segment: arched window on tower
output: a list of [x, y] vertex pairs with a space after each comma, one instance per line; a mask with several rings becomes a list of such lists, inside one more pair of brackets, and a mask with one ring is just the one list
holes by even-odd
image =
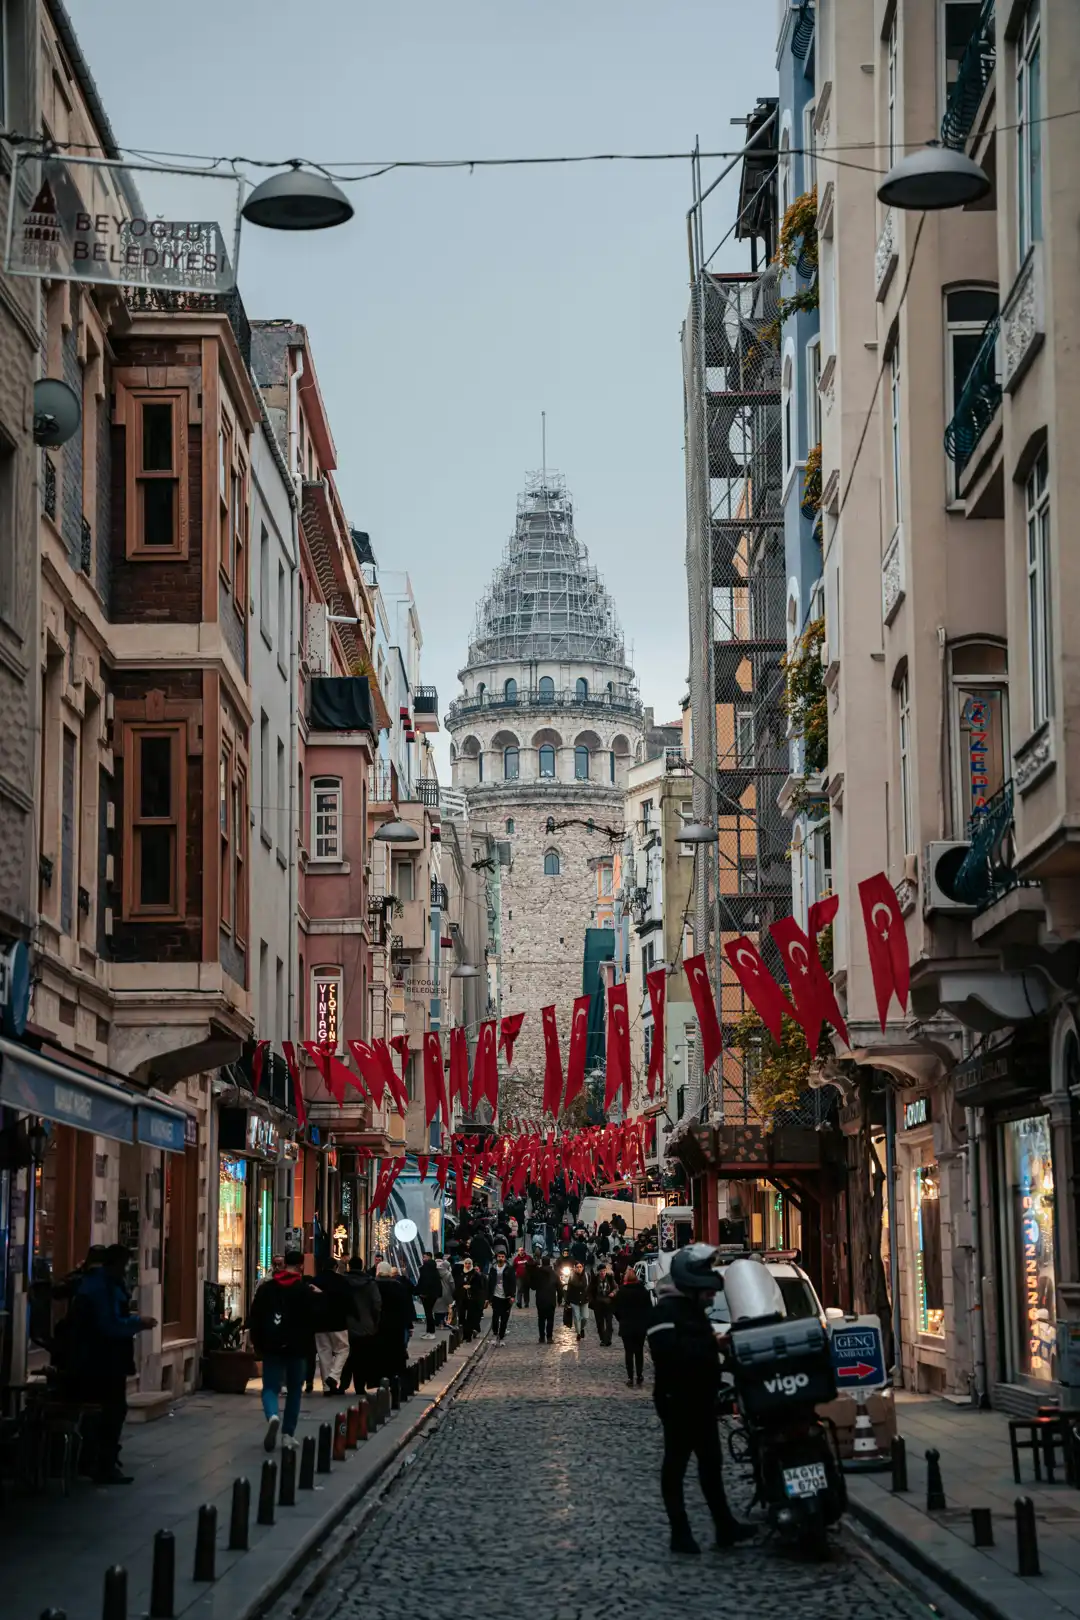
[[546, 702], [550, 702], [554, 701], [555, 689], [553, 677], [545, 676], [540, 678], [538, 685], [538, 696], [541, 701]]
[[518, 690], [516, 679], [509, 677], [504, 681], [504, 699], [507, 704], [517, 704]]
[[479, 682], [476, 688], [476, 696], [482, 706], [484, 702], [486, 691], [486, 684], [482, 682]]
[[579, 745], [575, 747], [574, 755], [575, 765], [575, 780], [589, 780], [590, 751], [586, 746]]
[[583, 677], [579, 677], [576, 682], [575, 693], [577, 701], [582, 702], [587, 700], [589, 693], [588, 681]]
[[549, 876], [555, 876], [560, 875], [560, 859], [558, 853], [553, 850], [548, 850], [544, 856], [544, 875]]
[[553, 780], [556, 775], [556, 755], [554, 747], [550, 745], [543, 745], [539, 750], [539, 775], [541, 779]]
[[507, 818], [505, 825], [505, 830], [508, 835], [512, 835], [515, 831], [515, 823], [513, 818]]
[[517, 780], [519, 776], [519, 750], [517, 746], [509, 746], [504, 749], [503, 755], [504, 769], [504, 780]]
[[555, 830], [555, 822], [554, 817], [549, 816], [546, 821], [545, 830], [548, 833], [553, 833]]

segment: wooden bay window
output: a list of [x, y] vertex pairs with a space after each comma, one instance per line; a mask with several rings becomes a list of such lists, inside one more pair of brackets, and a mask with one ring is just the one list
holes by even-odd
[[185, 725], [148, 725], [127, 725], [124, 740], [124, 847], [123, 916], [130, 920], [180, 919], [184, 913], [184, 871], [185, 857], [183, 833], [186, 796]]
[[186, 389], [128, 391], [126, 402], [126, 471], [127, 497], [126, 554], [129, 558], [178, 559], [188, 556], [187, 426], [188, 394]]

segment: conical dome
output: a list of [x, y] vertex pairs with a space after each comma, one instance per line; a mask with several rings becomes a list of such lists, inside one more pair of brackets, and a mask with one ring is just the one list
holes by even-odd
[[574, 536], [572, 503], [563, 477], [547, 470], [528, 477], [525, 492], [519, 496], [515, 528], [489, 588], [479, 602], [466, 666], [508, 661], [578, 660], [622, 666], [625, 662], [624, 640], [614, 604], [585, 548]]

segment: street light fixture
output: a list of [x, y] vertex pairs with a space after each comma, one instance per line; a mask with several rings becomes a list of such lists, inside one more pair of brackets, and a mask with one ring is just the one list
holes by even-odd
[[904, 210], [933, 211], [962, 207], [981, 201], [992, 190], [991, 181], [982, 168], [965, 154], [932, 141], [901, 158], [887, 174], [877, 193], [879, 199], [887, 206]]
[[691, 822], [683, 825], [681, 829], [675, 836], [675, 842], [684, 845], [691, 846], [715, 844], [720, 840], [717, 829], [702, 823]]
[[386, 822], [374, 835], [374, 839], [392, 844], [406, 844], [417, 843], [421, 841], [419, 832], [408, 823], [399, 819]]
[[477, 978], [480, 976], [478, 967], [468, 963], [460, 963], [452, 969], [450, 976], [453, 979], [472, 979]]
[[275, 230], [298, 231], [320, 230], [344, 224], [354, 216], [353, 206], [340, 188], [327, 176], [304, 168], [299, 160], [292, 160], [289, 168], [264, 180], [252, 191], [242, 208], [243, 218], [250, 223]]

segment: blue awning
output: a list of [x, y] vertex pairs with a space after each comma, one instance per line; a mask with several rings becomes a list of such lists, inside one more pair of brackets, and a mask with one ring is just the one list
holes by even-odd
[[0, 1037], [0, 1103], [89, 1133], [128, 1143], [141, 1142], [168, 1151], [184, 1150], [184, 1113], [156, 1100], [148, 1101], [142, 1093], [115, 1081], [71, 1067], [26, 1046]]

